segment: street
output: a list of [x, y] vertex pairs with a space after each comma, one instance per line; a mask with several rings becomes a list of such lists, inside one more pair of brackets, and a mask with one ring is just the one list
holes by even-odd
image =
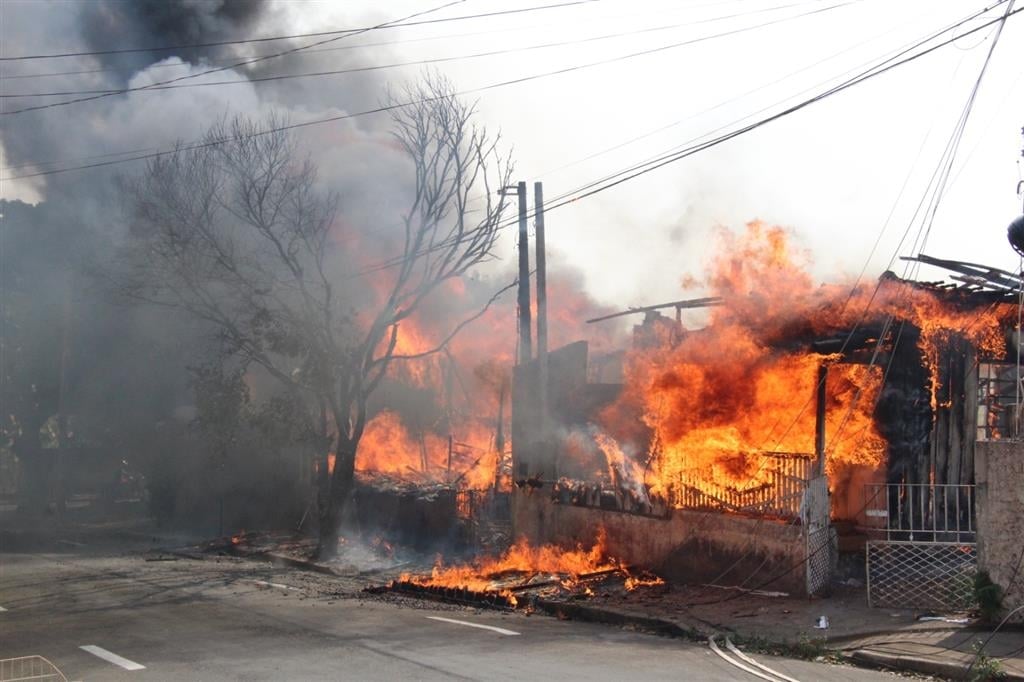
[[[357, 582], [230, 557], [191, 558], [155, 552], [117, 552], [69, 545], [63, 552], [0, 554], [0, 658], [42, 654], [59, 667], [70, 680], [376, 680], [419, 679], [514, 680], [518, 679], [753, 680], [760, 679], [723, 659], [704, 644], [654, 636], [596, 624], [562, 621], [544, 616], [456, 608], [441, 604], [369, 599], [358, 591]], [[756, 662], [797, 680], [892, 680], [891, 674], [841, 666], [755, 655]]]

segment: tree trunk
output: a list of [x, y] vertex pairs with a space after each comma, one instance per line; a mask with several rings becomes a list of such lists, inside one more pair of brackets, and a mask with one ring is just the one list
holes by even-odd
[[318, 500], [319, 526], [318, 543], [316, 554], [317, 560], [330, 560], [336, 556], [343, 514], [353, 489], [354, 478], [355, 444], [339, 442], [333, 473], [327, 474], [326, 457], [319, 473]]

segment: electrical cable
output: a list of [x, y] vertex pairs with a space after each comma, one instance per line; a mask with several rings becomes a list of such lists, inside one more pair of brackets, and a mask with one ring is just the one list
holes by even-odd
[[[594, 3], [602, 0], [572, 0], [555, 4], [436, 19], [404, 22], [398, 25], [393, 22], [364, 27], [244, 39], [212, 42], [129, 48], [122, 48], [105, 50], [10, 56], [0, 56], [0, 62], [5, 62], [119, 54], [167, 51], [204, 48], [316, 37], [358, 34], [373, 30], [443, 23], [531, 12]], [[409, 18], [423, 15], [437, 10], [412, 14]], [[459, 4], [455, 2], [448, 4]]]
[[[131, 89], [73, 90], [31, 93], [0, 94], [0, 99], [63, 96], [123, 94], [127, 92], [154, 92], [184, 88], [256, 84], [301, 78], [332, 76], [414, 66], [428, 65], [496, 56], [588, 43], [691, 26], [698, 24], [710, 23], [748, 15], [800, 6], [808, 3], [790, 3], [752, 12], [740, 13], [704, 20], [643, 28], [572, 40], [552, 42], [466, 54], [401, 62], [304, 73], [262, 76], [236, 80], [177, 84], [170, 80], [168, 85], [149, 85]], [[730, 32], [701, 38], [706, 40], [733, 34]]]
[[[619, 177], [614, 182], [603, 184], [597, 181], [563, 194], [544, 207], [547, 213], [589, 197], [669, 164], [718, 145], [792, 113], [904, 64], [908, 63], [951, 43], [953, 38], [942, 41], [917, 53], [907, 55], [916, 47], [922, 47], [944, 33], [990, 10], [991, 6], [971, 15], [951, 26], [946, 27], [909, 47], [879, 64], [866, 70], [836, 86], [770, 116], [706, 141], [691, 145], [681, 151], [663, 155], [656, 159], [656, 166], [650, 163], [638, 165], [616, 173], [609, 177]], [[402, 261], [393, 259], [363, 270], [364, 274], [391, 267]], [[997, 18], [971, 30], [979, 31], [1003, 19]], [[517, 219], [511, 218], [502, 227], [516, 225]], [[1005, 16], [1007, 17], [1022, 11], [1018, 9]], [[1009, 0], [1000, 0], [995, 6], [1005, 3]], [[956, 37], [963, 37], [971, 32], [967, 32]], [[892, 61], [898, 56], [904, 57], [896, 61]], [[533, 217], [535, 213], [527, 216]]]
[[[642, 51], [603, 60], [494, 83], [484, 86], [455, 93], [454, 97], [477, 93], [525, 82], [599, 66], [668, 49], [709, 39], [705, 37], [667, 46]], [[13, 175], [2, 178], [0, 180], [10, 180], [53, 175], [71, 171], [91, 169], [135, 161], [155, 158], [166, 154], [199, 149], [231, 141], [226, 139], [221, 141], [196, 142], [179, 146], [172, 150], [160, 151], [136, 155], [127, 158]], [[291, 130], [295, 130], [370, 115], [376, 114], [428, 103], [438, 98], [428, 98], [419, 100], [394, 103], [380, 106], [371, 109], [269, 128], [251, 135], [256, 136]], [[864, 0], [848, 0], [847, 2], [808, 12], [786, 19], [796, 19]], [[730, 35], [778, 23], [784, 20], [775, 20], [758, 26], [729, 32], [721, 35]]]
[[[551, 28], [551, 23], [523, 27], [517, 26], [506, 28], [429, 37], [317, 48], [308, 49], [302, 52], [283, 56], [307, 56], [332, 51], [350, 50], [373, 47], [451, 39], [520, 31], [541, 28]], [[667, 28], [696, 25], [767, 12], [776, 9], [819, 3], [824, 0], [806, 0], [786, 5], [674, 24], [665, 27]], [[86, 70], [29, 74], [8, 75], [0, 74], [0, 81], [9, 80], [110, 72], [110, 69], [99, 68]], [[600, 17], [592, 18], [587, 21], [575, 21], [572, 26], [626, 17], [648, 16], [648, 13], [633, 13], [616, 17]], [[192, 65], [185, 62], [172, 64], [159, 63], [150, 65], [147, 69], [179, 68]], [[20, 95], [8, 95], [9, 97], [32, 96], [46, 96], [64, 94], [77, 94], [76, 93], [27, 93]], [[228, 63], [204, 62], [212, 66], [221, 65]], [[681, 10], [653, 14], [656, 16], [667, 13], [677, 13]], [[403, 23], [403, 27], [413, 25], [417, 22]], [[688, 10], [707, 5], [684, 8]], [[85, 90], [77, 92], [85, 95]], [[740, 0], [729, 0], [734, 3]], [[253, 55], [258, 57], [267, 55]]]
[[402, 18], [393, 20], [360, 30], [330, 37], [316, 42], [267, 55], [242, 60], [231, 65], [218, 67], [200, 72], [136, 87], [130, 87], [105, 93], [27, 107], [10, 111], [2, 111], [0, 115], [5, 116], [66, 106], [73, 104], [101, 99], [115, 95], [144, 90], [192, 79], [237, 68], [304, 51], [310, 48], [334, 42], [370, 31], [400, 25], [409, 19], [430, 14], [467, 1], [468, 0], [451, 0], [433, 8], [414, 13]]

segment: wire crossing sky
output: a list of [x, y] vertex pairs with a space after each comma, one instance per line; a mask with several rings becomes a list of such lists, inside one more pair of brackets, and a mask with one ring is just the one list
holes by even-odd
[[[373, 3], [306, 3], [304, 12], [283, 1], [262, 21], [218, 40], [145, 42], [91, 38], [74, 29], [75, 12], [57, 13], [54, 4], [10, 1], [2, 7], [3, 57], [26, 58], [0, 62], [3, 197], [39, 201], [58, 188], [84, 183], [74, 175], [112, 176], [172, 147], [175, 140], [196, 140], [208, 124], [232, 111], [281, 112], [329, 175], [357, 151], [372, 165], [387, 145], [387, 89], [395, 93], [427, 67], [446, 75], [513, 150], [521, 180], [545, 180], [549, 212], [548, 241], [554, 263], [580, 270], [588, 290], [617, 307], [676, 297], [683, 273], [700, 273], [704, 246], [715, 227], [760, 219], [789, 226], [811, 252], [821, 278], [883, 268], [896, 241], [871, 244], [891, 209], [895, 225], [907, 221], [941, 153], [939, 131], [950, 131], [987, 51], [1006, 3], [785, 0], [674, 2], [503, 3], [496, 0], [470, 0], [456, 5], [390, 2], [384, 12]], [[1008, 267], [1004, 230], [1020, 206], [1015, 194], [1024, 106], [1024, 27], [1014, 10], [978, 94], [929, 236], [929, 252]], [[935, 50], [867, 80], [847, 81], [936, 31], [918, 50]], [[501, 246], [499, 268], [515, 254], [511, 240]], [[93, 102], [39, 101], [56, 97], [102, 98]], [[388, 35], [381, 39], [351, 33], [372, 28]], [[341, 35], [348, 45], [316, 44]], [[74, 134], [55, 145], [57, 132]], [[904, 183], [906, 199], [894, 203]]]

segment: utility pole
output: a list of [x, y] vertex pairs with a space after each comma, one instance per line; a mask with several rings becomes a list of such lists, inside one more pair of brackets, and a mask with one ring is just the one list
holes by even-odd
[[819, 365], [816, 389], [815, 458], [815, 475], [819, 476], [825, 474], [826, 438], [827, 381], [828, 373], [828, 366], [824, 363]]
[[519, 218], [518, 262], [519, 266], [518, 300], [519, 316], [519, 364], [526, 365], [532, 358], [532, 339], [529, 252], [528, 243], [526, 182], [520, 181], [517, 185], [517, 191]]
[[[545, 448], [548, 448], [548, 427], [549, 417], [548, 412], [549, 402], [547, 318], [546, 271], [546, 255], [543, 186], [542, 182], [534, 182], [534, 201], [536, 234], [535, 239], [537, 278], [537, 333], [538, 373], [541, 438]], [[558, 477], [558, 463], [554, 460], [553, 464], [556, 481]]]

